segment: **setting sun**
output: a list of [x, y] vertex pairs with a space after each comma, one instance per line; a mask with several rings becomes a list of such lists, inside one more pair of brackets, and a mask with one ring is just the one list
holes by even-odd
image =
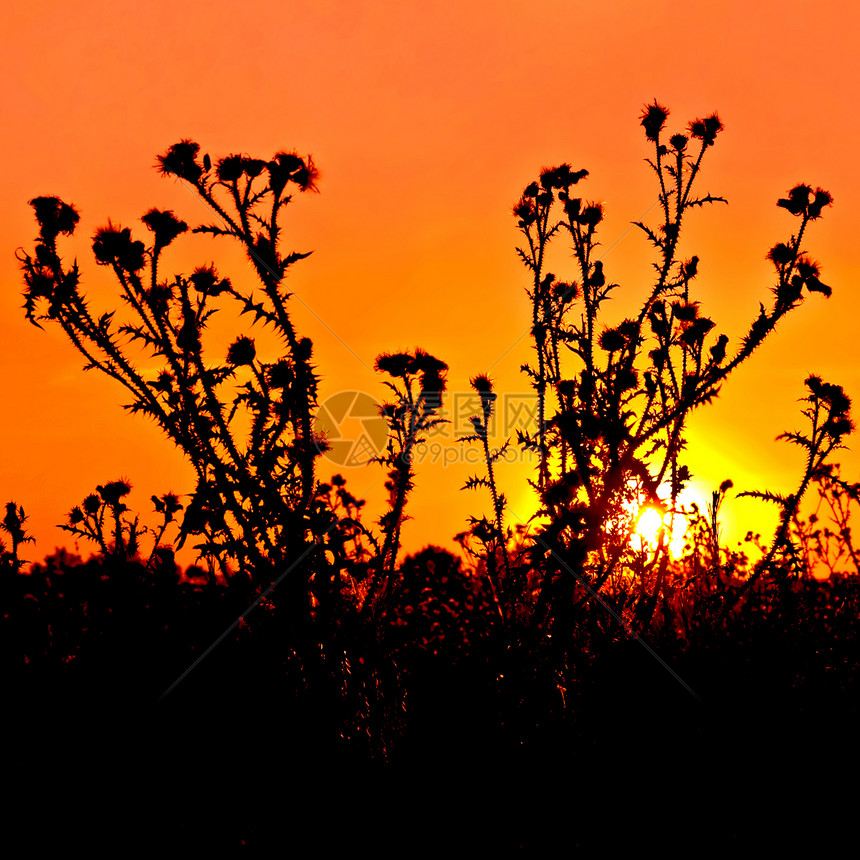
[[672, 557], [679, 558], [683, 553], [685, 536], [687, 528], [687, 518], [680, 512], [661, 514], [655, 507], [644, 507], [638, 517], [636, 523], [636, 533], [644, 544], [653, 549], [660, 543], [665, 543]]

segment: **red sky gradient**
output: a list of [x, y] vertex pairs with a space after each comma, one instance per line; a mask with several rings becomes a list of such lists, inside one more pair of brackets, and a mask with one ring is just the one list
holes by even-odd
[[[95, 485], [125, 475], [134, 483], [130, 506], [146, 513], [152, 493], [191, 491], [192, 471], [151, 422], [123, 414], [124, 393], [114, 381], [80, 371], [83, 360], [54, 327], [41, 332], [24, 321], [16, 247], [31, 248], [36, 231], [28, 199], [57, 194], [83, 213], [76, 236], [62, 247], [82, 262], [85, 290], [98, 308], [112, 309], [113, 281], [92, 259], [89, 237], [110, 218], [144, 235], [138, 218], [151, 207], [170, 208], [191, 224], [208, 219], [208, 212], [180, 183], [158, 177], [154, 157], [180, 138], [192, 137], [214, 158], [238, 151], [265, 158], [282, 148], [312, 153], [321, 171], [320, 194], [296, 196], [288, 217], [286, 245], [315, 253], [289, 272], [297, 328], [313, 338], [324, 398], [344, 389], [386, 395], [373, 363], [377, 353], [421, 346], [449, 363], [449, 390], [468, 391], [468, 377], [489, 370], [501, 393], [529, 390], [518, 366], [528, 359], [528, 278], [513, 250], [517, 237], [510, 206], [541, 167], [565, 161], [591, 172], [580, 193], [605, 203], [607, 217], [601, 229], [607, 277], [620, 283], [613, 322], [646, 293], [651, 260], [644, 236], [628, 227], [657, 199], [638, 113], [654, 97], [671, 108], [670, 131], [717, 109], [726, 128], [705, 163], [700, 190], [728, 197], [729, 204], [694, 213], [681, 245], [681, 256], [698, 254], [703, 311], [737, 343], [774, 282], [765, 253], [796, 225], [775, 200], [800, 181], [828, 188], [836, 201], [805, 241], [835, 293], [808, 299], [726, 387], [718, 402], [693, 417], [686, 460], [703, 495], [731, 476], [736, 488], [792, 492], [801, 470], [801, 452], [773, 437], [802, 426], [797, 400], [811, 371], [860, 398], [859, 348], [860, 115], [858, 111], [860, 10], [842, 2], [606, 2], [599, 4], [514, 0], [400, 3], [339, 0], [304, 2], [80, 2], [68, 4], [7, 0], [0, 15], [4, 171], [0, 212], [0, 376], [3, 386], [0, 431], [0, 497], [23, 504], [39, 542], [24, 555], [35, 560], [68, 540], [55, 526]], [[475, 465], [422, 463], [403, 535], [408, 552], [431, 542], [451, 548], [468, 515], [490, 512], [487, 498], [458, 490]], [[212, 259], [238, 282], [250, 271], [234, 248], [204, 237], [181, 240], [164, 256], [168, 269], [185, 272]], [[730, 502], [725, 526], [732, 541], [753, 527], [769, 537], [774, 514], [757, 501]], [[384, 512], [381, 468], [342, 470], [353, 493], [367, 498], [370, 520]], [[532, 512], [525, 466], [511, 465], [498, 476], [511, 501], [511, 524]], [[857, 453], [845, 451], [846, 477], [857, 479]], [[573, 278], [560, 256], [555, 274]]]

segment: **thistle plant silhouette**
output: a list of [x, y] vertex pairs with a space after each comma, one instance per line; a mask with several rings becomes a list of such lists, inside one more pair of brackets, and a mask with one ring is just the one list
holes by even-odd
[[[696, 255], [682, 260], [678, 248], [683, 226], [691, 211], [725, 201], [723, 197], [695, 193], [704, 160], [724, 129], [717, 113], [689, 123], [683, 132], [665, 133], [669, 110], [655, 101], [644, 108], [640, 120], [652, 152], [646, 160], [657, 181], [660, 219], [656, 226], [635, 222], [655, 251], [654, 278], [636, 314], [618, 323], [607, 324], [608, 300], [619, 285], [612, 282], [598, 253], [602, 206], [575, 195], [575, 189], [589, 174], [565, 164], [542, 170], [537, 180], [528, 184], [513, 209], [521, 239], [517, 253], [530, 274], [531, 336], [534, 360], [522, 367], [537, 396], [537, 426], [533, 432], [518, 432], [519, 444], [539, 456], [533, 486], [541, 501], [531, 548], [531, 565], [539, 574], [531, 622], [538, 625], [591, 600], [615, 575], [635, 567], [631, 539], [636, 522], [632, 512], [649, 503], [662, 511], [676, 511], [680, 493], [692, 475], [680, 461], [686, 422], [692, 412], [715, 398], [724, 383], [774, 331], [781, 320], [803, 302], [805, 293], [830, 294], [830, 288], [819, 280], [820, 268], [801, 248], [807, 228], [833, 202], [829, 192], [801, 184], [777, 202], [799, 221], [795, 232], [768, 252], [778, 278], [768, 307], [761, 301], [758, 315], [732, 350], [727, 334], [716, 334], [715, 322], [703, 313], [694, 289], [700, 261]], [[666, 563], [652, 565], [630, 624], [635, 631], [647, 628], [666, 582]], [[562, 237], [569, 239], [576, 276], [562, 281], [546, 269], [548, 248]], [[829, 451], [836, 436], [809, 443]], [[795, 508], [789, 505], [782, 520], [787, 524]], [[661, 542], [657, 552], [666, 555], [669, 549]]]
[[0, 540], [0, 568], [17, 573], [27, 562], [19, 557], [19, 548], [22, 544], [35, 542], [35, 538], [28, 534], [24, 526], [27, 519], [24, 508], [12, 500], [5, 505], [6, 512], [0, 524], [0, 529], [8, 535], [11, 540], [11, 549], [7, 550], [5, 544]]
[[[198, 479], [178, 532], [177, 549], [193, 534], [201, 538], [195, 548], [204, 556], [216, 559], [228, 578], [234, 566], [244, 573], [257, 575], [302, 553], [309, 536], [319, 538], [326, 530], [315, 503], [315, 462], [326, 446], [311, 429], [318, 387], [310, 339], [296, 334], [283, 281], [290, 267], [309, 254], [280, 252], [282, 235], [279, 221], [294, 192], [316, 191], [317, 172], [311, 158], [280, 151], [269, 161], [233, 154], [214, 162], [191, 140], [182, 140], [157, 158], [161, 174], [182, 180], [216, 214], [219, 223], [200, 225], [191, 231], [239, 241], [250, 260], [258, 282], [255, 289], [243, 292], [211, 265], [198, 266], [191, 274], [164, 277], [160, 267], [162, 251], [190, 228], [170, 211], [151, 209], [140, 218], [151, 235], [148, 245], [132, 236], [131, 230], [110, 223], [96, 232], [92, 245], [96, 264], [110, 268], [119, 285], [119, 296], [133, 314], [130, 322], [118, 324], [115, 309], [97, 315], [82, 292], [79, 262], [65, 263], [58, 247], [58, 237], [72, 235], [80, 218], [74, 207], [55, 197], [37, 197], [31, 201], [40, 230], [33, 255], [18, 251], [27, 287], [24, 309], [27, 319], [39, 328], [45, 320], [57, 324], [87, 361], [85, 369], [97, 369], [118, 381], [132, 395], [127, 410], [151, 417], [189, 459]], [[229, 305], [274, 332], [284, 352], [268, 362], [259, 357], [253, 338], [239, 333], [220, 362], [203, 346], [206, 327], [213, 315]], [[154, 376], [140, 369], [135, 348], [163, 365]], [[83, 527], [84, 519], [69, 524]], [[240, 428], [250, 427], [243, 439]]]
[[822, 576], [859, 575], [860, 571], [860, 555], [855, 544], [856, 539], [852, 527], [852, 516], [856, 515], [857, 506], [860, 502], [860, 483], [847, 481], [842, 477], [840, 466], [825, 462], [813, 475], [810, 488], [814, 486], [817, 496], [815, 508], [804, 518], [796, 511], [792, 517], [788, 540], [796, 547], [804, 569]]
[[[494, 516], [492, 523], [485, 518], [470, 517], [470, 533], [480, 541], [484, 548], [482, 556], [487, 569], [487, 575], [495, 605], [504, 623], [513, 610], [508, 600], [508, 594], [515, 595], [516, 589], [511, 581], [511, 567], [506, 543], [511, 534], [505, 532], [504, 511], [507, 503], [504, 494], [498, 491], [493, 465], [504, 456], [511, 440], [506, 440], [498, 449], [491, 449], [489, 443], [489, 429], [497, 397], [490, 378], [483, 374], [472, 378], [471, 385], [479, 396], [481, 405], [481, 415], [472, 416], [471, 420], [475, 433], [461, 437], [461, 441], [467, 443], [478, 443], [482, 446], [486, 473], [486, 477], [476, 475], [469, 478], [462, 489], [477, 489], [483, 487], [490, 490]], [[468, 544], [463, 543], [464, 548], [468, 549]]]
[[[826, 191], [798, 184], [777, 203], [796, 224], [791, 235], [768, 251], [776, 282], [743, 336], [733, 343], [706, 314], [695, 288], [701, 261], [680, 251], [682, 228], [692, 211], [725, 200], [696, 190], [704, 161], [724, 130], [716, 113], [667, 135], [668, 111], [655, 101], [640, 116], [658, 189], [658, 224], [636, 223], [655, 252], [654, 275], [629, 319], [610, 320], [615, 285], [609, 261], [599, 256], [603, 207], [575, 195], [589, 173], [566, 164], [541, 170], [514, 205], [520, 258], [527, 269], [532, 359], [522, 368], [537, 395], [537, 426], [495, 447], [489, 437], [499, 392], [484, 373], [470, 380], [479, 404], [463, 443], [480, 446], [484, 465], [462, 488], [487, 494], [491, 511], [468, 520], [469, 532], [456, 537], [475, 563], [470, 569], [438, 547], [401, 560], [407, 504], [416, 482], [415, 449], [442, 421], [447, 364], [422, 350], [380, 354], [375, 363], [391, 396], [380, 408], [388, 427], [387, 445], [374, 462], [385, 470], [388, 505], [375, 530], [362, 523], [364, 502], [350, 493], [341, 474], [320, 482], [319, 458], [327, 444], [313, 432], [318, 384], [311, 343], [294, 329], [284, 277], [306, 253], [283, 253], [280, 219], [294, 192], [314, 191], [317, 175], [311, 159], [282, 151], [268, 161], [232, 154], [213, 162], [192, 140], [172, 145], [157, 161], [163, 174], [181, 179], [216, 215], [194, 232], [239, 242], [253, 265], [254, 288], [240, 288], [209, 264], [187, 274], [163, 275], [162, 251], [190, 230], [173, 212], [151, 209], [143, 217], [149, 243], [110, 223], [92, 237], [96, 263], [111, 270], [131, 320], [120, 322], [115, 308], [98, 314], [83, 295], [77, 261], [65, 262], [58, 245], [80, 222], [76, 209], [53, 196], [31, 200], [40, 231], [32, 253], [21, 252], [27, 320], [59, 326], [88, 365], [118, 381], [132, 397], [127, 410], [150, 417], [189, 459], [198, 479], [186, 502], [173, 492], [151, 497], [158, 524], [145, 529], [126, 504], [132, 485], [124, 478], [100, 485], [68, 513], [65, 532], [96, 544], [104, 559], [82, 563], [59, 554], [32, 575], [22, 573], [21, 547], [28, 541], [23, 507], [9, 501], [1, 526], [12, 547], [2, 547], [0, 590], [18, 603], [0, 631], [15, 647], [0, 650], [22, 665], [83, 666], [100, 649], [110, 652], [110, 678], [123, 673], [123, 641], [163, 696], [226, 639], [203, 689], [221, 703], [183, 724], [215, 726], [205, 756], [232, 737], [234, 760], [247, 768], [247, 740], [259, 731], [260, 700], [293, 724], [298, 744], [322, 773], [311, 738], [361, 745], [379, 760], [396, 758], [400, 736], [421, 725], [415, 744], [441, 736], [460, 752], [480, 743], [501, 763], [555, 741], [554, 721], [590, 748], [594, 724], [625, 767], [632, 748], [602, 726], [614, 714], [605, 694], [639, 682], [633, 669], [603, 683], [595, 670], [611, 648], [645, 634], [691, 661], [704, 654], [704, 681], [756, 666], [756, 657], [793, 642], [803, 621], [808, 652], [795, 648], [794, 678], [804, 678], [837, 616], [827, 590], [807, 575], [816, 557], [834, 571], [858, 569], [849, 515], [860, 494], [830, 462], [852, 428], [849, 399], [841, 388], [809, 375], [804, 408], [808, 429], [782, 436], [806, 451], [804, 471], [793, 495], [748, 491], [780, 508], [777, 533], [758, 564], [721, 546], [718, 517], [732, 482], [722, 483], [706, 512], [692, 511], [684, 557], [671, 558], [664, 529], [650, 545], [632, 538], [641, 506], [677, 513], [690, 474], [681, 460], [689, 415], [718, 396], [723, 384], [811, 293], [830, 294], [818, 266], [804, 250], [808, 228], [833, 201]], [[514, 512], [501, 490], [500, 461], [515, 441], [537, 459], [531, 485], [541, 504], [530, 526], [510, 522]], [[229, 310], [274, 332], [282, 352], [270, 357], [240, 325], [225, 344], [214, 346], [209, 320]], [[177, 547], [192, 539], [210, 569], [179, 573], [164, 538], [175, 531]], [[574, 272], [564, 281], [548, 271], [547, 251], [562, 239], [570, 243]], [[815, 486], [835, 528], [801, 518], [800, 502]], [[231, 784], [270, 786], [273, 757], [266, 752], [250, 780], [243, 771]], [[725, 643], [739, 642], [736, 662], [713, 666], [710, 645], [726, 631]], [[848, 624], [835, 652], [845, 667], [854, 659], [855, 632]], [[656, 749], [677, 743], [675, 714]], [[856, 619], [856, 585], [839, 611]], [[809, 594], [799, 615], [786, 597]], [[145, 533], [153, 540], [147, 563], [140, 554]], [[476, 706], [464, 721], [463, 699]]]
[[389, 493], [389, 509], [380, 519], [384, 540], [381, 550], [371, 566], [374, 574], [367, 597], [369, 607], [374, 608], [383, 597], [395, 571], [407, 496], [414, 486], [413, 456], [415, 447], [425, 441], [424, 434], [448, 420], [438, 416], [442, 406], [442, 396], [446, 387], [445, 374], [448, 368], [444, 362], [419, 348], [412, 353], [383, 353], [376, 358], [376, 369], [390, 376], [393, 381], [383, 381], [394, 395], [394, 400], [383, 404], [379, 413], [388, 421], [389, 434], [385, 453], [368, 461], [388, 468], [388, 480], [385, 485]]
[[152, 549], [146, 563], [149, 567], [160, 563], [159, 549], [165, 533], [183, 507], [174, 493], [165, 493], [160, 497], [152, 495], [152, 500], [155, 510], [162, 519], [156, 530], [141, 526], [139, 516], [132, 516], [123, 500], [131, 491], [131, 485], [125, 478], [96, 486], [96, 492], [88, 495], [81, 504], [73, 507], [69, 513], [67, 523], [58, 526], [74, 536], [86, 539], [96, 544], [105, 558], [112, 557], [131, 560], [139, 555], [141, 537], [150, 531], [153, 537]]
[[[796, 523], [801, 502], [813, 480], [826, 481], [833, 467], [826, 462], [833, 451], [845, 447], [844, 438], [854, 430], [850, 414], [851, 403], [841, 386], [823, 382], [820, 377], [812, 375], [804, 381], [809, 393], [802, 401], [808, 405], [802, 411], [809, 424], [807, 433], [794, 431], [782, 433], [778, 438], [800, 446], [806, 451], [805, 467], [797, 491], [788, 495], [768, 491], [750, 490], [738, 494], [762, 499], [780, 507], [780, 520], [770, 547], [742, 588], [745, 593], [766, 573], [784, 577], [790, 575], [796, 578], [808, 569], [808, 559], [802, 557], [791, 537], [792, 525]], [[852, 488], [829, 481], [830, 497], [835, 503], [839, 497], [834, 494], [847, 491], [850, 495]], [[844, 526], [841, 534], [846, 536]]]

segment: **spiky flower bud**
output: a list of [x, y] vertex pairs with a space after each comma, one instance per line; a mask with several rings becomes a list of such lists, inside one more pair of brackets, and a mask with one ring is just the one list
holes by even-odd
[[73, 206], [65, 203], [57, 197], [50, 196], [32, 198], [28, 203], [34, 210], [35, 215], [41, 229], [42, 236], [51, 243], [58, 234], [72, 235], [79, 220], [79, 215]]
[[124, 478], [119, 480], [110, 482], [101, 487], [101, 485], [96, 488], [102, 499], [106, 504], [117, 507], [120, 503], [120, 499], [129, 494], [132, 488], [130, 483]]
[[813, 190], [807, 185], [801, 184], [792, 188], [788, 193], [788, 197], [779, 199], [777, 202], [778, 207], [784, 208], [794, 215], [799, 216], [806, 212], [810, 204], [810, 196]]
[[688, 142], [688, 136], [681, 134], [676, 134], [671, 137], [669, 142], [676, 152], [680, 153], [684, 151]]
[[239, 336], [230, 346], [227, 353], [226, 362], [232, 366], [252, 365], [256, 356], [255, 344], [254, 340], [245, 336]]
[[93, 239], [92, 249], [98, 264], [103, 265], [114, 265], [128, 272], [137, 272], [145, 266], [145, 248], [142, 241], [132, 241], [130, 228], [122, 229], [115, 227], [109, 222], [107, 227], [98, 229]]
[[577, 299], [579, 292], [579, 288], [577, 282], [567, 282], [557, 281], [552, 286], [553, 292], [556, 299], [562, 303], [568, 303]]
[[690, 322], [696, 319], [698, 315], [698, 304], [694, 302], [686, 302], [678, 301], [672, 303], [673, 312], [676, 319], [686, 322]]
[[598, 203], [589, 204], [589, 205], [581, 211], [577, 219], [578, 223], [593, 229], [602, 221], [604, 214], [602, 205]]
[[232, 182], [238, 180], [243, 173], [243, 156], [236, 154], [232, 154], [218, 160], [216, 167], [216, 172], [219, 180], [223, 182]]
[[621, 350], [626, 344], [626, 339], [623, 334], [613, 329], [606, 329], [601, 334], [599, 338], [599, 344], [601, 348], [610, 353]]
[[383, 353], [376, 357], [375, 368], [378, 372], [384, 372], [395, 378], [403, 377], [407, 374], [409, 367], [413, 360], [413, 356], [408, 353]]
[[528, 198], [524, 196], [513, 206], [513, 214], [520, 219], [520, 226], [528, 226], [536, 220], [537, 216], [533, 202]]
[[187, 223], [176, 218], [171, 210], [160, 210], [152, 208], [140, 220], [155, 234], [155, 246], [159, 249], [166, 247], [178, 236], [188, 230]]
[[202, 167], [195, 160], [200, 148], [198, 143], [191, 140], [185, 139], [171, 146], [165, 154], [157, 157], [158, 165], [163, 175], [174, 175], [196, 185], [203, 172]]
[[794, 250], [784, 243], [777, 243], [766, 255], [769, 260], [779, 267], [786, 265], [794, 260], [795, 256]]
[[242, 164], [244, 173], [251, 178], [257, 177], [263, 170], [266, 166], [266, 162], [261, 159], [249, 158], [243, 158]]
[[829, 192], [820, 188], [816, 188], [813, 201], [809, 204], [808, 213], [810, 219], [816, 219], [820, 217], [823, 207], [832, 205], [833, 199]]
[[295, 357], [298, 361], [306, 362], [310, 360], [313, 350], [313, 345], [312, 340], [308, 337], [303, 337], [298, 341]]
[[688, 128], [691, 136], [702, 141], [705, 146], [710, 146], [714, 144], [717, 134], [723, 130], [723, 125], [717, 113], [715, 113], [703, 119], [698, 119], [694, 120], [690, 123]]
[[294, 370], [286, 360], [281, 360], [269, 367], [267, 375], [269, 385], [274, 388], [281, 389], [288, 389], [292, 384], [295, 378]]
[[192, 274], [189, 279], [197, 291], [205, 295], [213, 297], [217, 296], [224, 291], [230, 288], [231, 284], [228, 278], [219, 279], [216, 269], [212, 265], [197, 267]]
[[655, 98], [653, 103], [645, 106], [640, 117], [640, 123], [645, 130], [646, 138], [652, 141], [656, 142], [669, 114], [669, 110], [658, 103]]

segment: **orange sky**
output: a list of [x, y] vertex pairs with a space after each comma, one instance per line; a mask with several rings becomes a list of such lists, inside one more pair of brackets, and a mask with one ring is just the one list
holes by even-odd
[[[130, 505], [147, 512], [150, 494], [192, 489], [192, 471], [152, 424], [122, 413], [123, 393], [113, 381], [80, 373], [82, 360], [57, 329], [40, 332], [24, 321], [16, 247], [31, 248], [36, 229], [27, 200], [38, 195], [59, 195], [83, 212], [77, 235], [64, 246], [81, 260], [86, 289], [96, 306], [111, 309], [112, 280], [92, 262], [88, 237], [109, 218], [144, 232], [137, 219], [151, 207], [172, 208], [189, 223], [208, 213], [187, 190], [153, 170], [155, 155], [182, 137], [194, 137], [213, 158], [235, 151], [266, 157], [283, 148], [312, 153], [322, 173], [321, 194], [297, 197], [289, 213], [287, 245], [316, 253], [290, 271], [297, 327], [313, 338], [322, 381], [321, 398], [350, 389], [385, 396], [372, 364], [378, 352], [421, 346], [448, 362], [450, 391], [467, 391], [469, 377], [489, 369], [501, 392], [528, 391], [518, 366], [527, 359], [527, 275], [512, 250], [517, 238], [510, 207], [541, 166], [568, 161], [591, 172], [582, 194], [606, 202], [603, 241], [607, 276], [621, 283], [617, 315], [643, 295], [649, 279], [649, 247], [630, 225], [657, 197], [638, 113], [654, 97], [671, 108], [670, 127], [718, 109], [727, 129], [707, 160], [700, 189], [727, 197], [730, 205], [695, 213], [680, 253], [701, 257], [698, 283], [704, 311], [736, 342], [766, 297], [773, 278], [764, 253], [795, 226], [774, 201], [799, 181], [830, 189], [836, 202], [805, 242], [835, 294], [806, 301], [690, 427], [688, 461], [704, 494], [730, 476], [737, 487], [792, 492], [801, 467], [799, 452], [773, 437], [800, 425], [797, 401], [808, 373], [815, 372], [859, 398], [857, 230], [860, 225], [860, 113], [857, 108], [860, 11], [842, 2], [603, 2], [476, 0], [395, 3], [365, 0], [314, 0], [310, 2], [80, 2], [68, 4], [7, 0], [0, 15], [4, 173], [0, 214], [0, 367], [3, 389], [0, 429], [0, 495], [24, 505], [39, 544], [24, 555], [34, 560], [68, 540], [54, 525], [97, 484], [127, 475], [135, 486]], [[451, 548], [468, 515], [489, 512], [486, 498], [458, 490], [475, 465], [422, 463], [403, 536], [408, 551], [431, 541]], [[249, 271], [233, 249], [198, 236], [171, 249], [174, 272], [213, 260], [239, 280]], [[381, 514], [383, 472], [371, 467], [343, 471], [354, 494], [368, 497], [371, 517]], [[511, 465], [498, 476], [511, 501], [512, 522], [531, 513], [524, 466]], [[761, 503], [743, 500], [728, 507], [731, 535], [771, 526]], [[856, 480], [857, 454], [842, 456]]]

